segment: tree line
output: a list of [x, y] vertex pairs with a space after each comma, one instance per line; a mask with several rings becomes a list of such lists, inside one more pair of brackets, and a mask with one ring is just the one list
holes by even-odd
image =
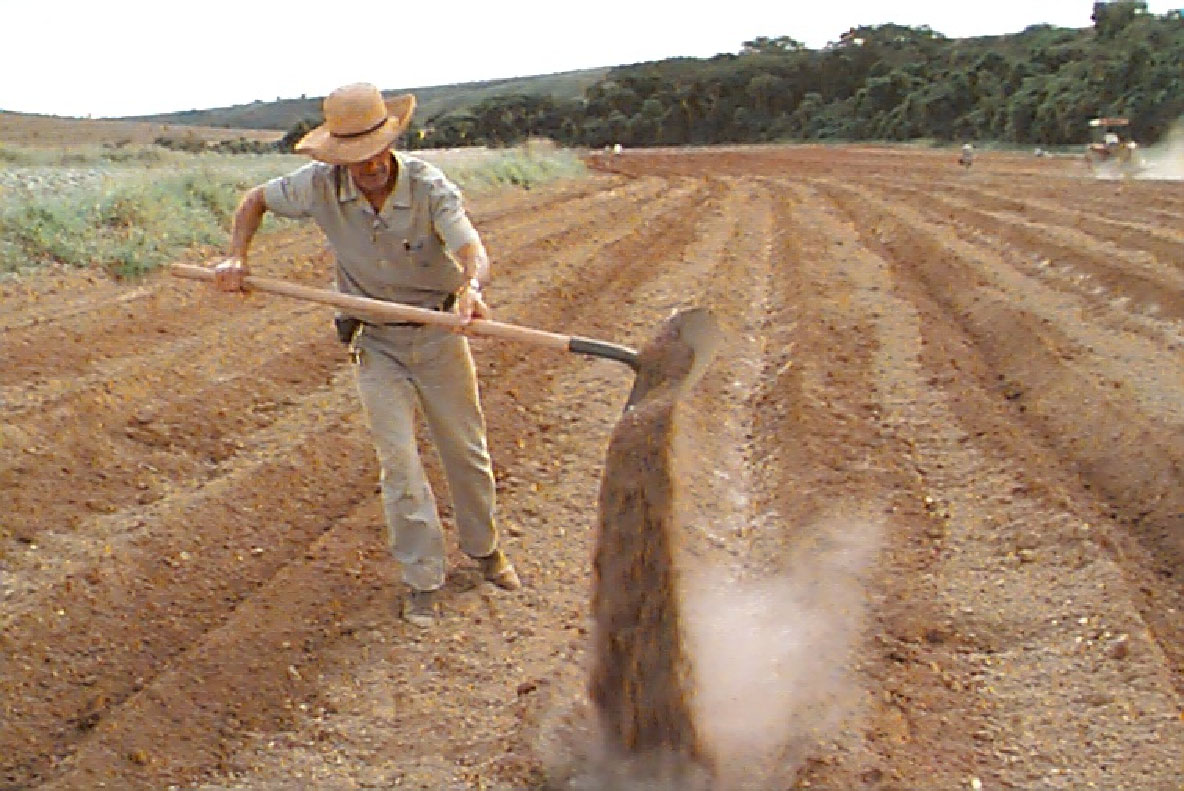
[[[499, 95], [469, 107], [412, 123], [404, 147], [510, 146], [532, 137], [545, 137], [570, 146], [601, 147], [618, 143], [632, 147], [774, 142], [793, 140], [883, 140], [996, 141], [1019, 144], [1056, 145], [1080, 144], [1089, 140], [1088, 120], [1100, 116], [1128, 116], [1131, 136], [1144, 143], [1156, 142], [1184, 112], [1184, 15], [1180, 10], [1155, 16], [1141, 0], [1094, 2], [1091, 28], [1076, 29], [1037, 25], [1012, 35], [951, 40], [926, 26], [878, 25], [853, 28], [822, 50], [811, 50], [789, 36], [761, 37], [744, 43], [740, 51], [706, 59], [676, 58], [617, 67], [575, 99], [519, 94]], [[289, 145], [320, 120], [310, 118], [288, 132]]]

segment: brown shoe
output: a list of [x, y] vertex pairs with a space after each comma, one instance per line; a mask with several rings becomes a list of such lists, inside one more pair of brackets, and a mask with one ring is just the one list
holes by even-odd
[[513, 566], [509, 561], [502, 550], [498, 549], [488, 556], [476, 558], [485, 579], [504, 590], [513, 591], [518, 590], [523, 586]]
[[409, 589], [403, 603], [402, 617], [407, 622], [422, 629], [427, 629], [434, 625], [436, 615], [435, 606], [438, 590], [425, 590]]

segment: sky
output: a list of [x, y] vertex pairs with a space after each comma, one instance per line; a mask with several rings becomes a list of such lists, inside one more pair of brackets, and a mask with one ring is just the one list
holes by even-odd
[[[891, 23], [929, 27], [950, 38], [1015, 33], [1032, 24], [1090, 27], [1093, 0], [995, 0], [981, 3], [952, 0], [731, 0], [709, 3], [601, 0], [573, 3], [558, 0], [454, 0], [450, 2], [346, 0], [315, 4], [299, 0], [204, 0], [174, 3], [166, 0], [62, 0], [56, 1], [0, 0], [0, 110], [78, 117], [119, 117], [221, 107], [302, 96], [322, 97], [341, 84], [363, 81], [394, 90], [630, 64], [678, 56], [705, 57], [739, 51], [743, 43], [759, 37], [790, 36], [817, 50], [853, 26]], [[1158, 15], [1184, 4], [1184, 0], [1150, 0], [1148, 10]]]

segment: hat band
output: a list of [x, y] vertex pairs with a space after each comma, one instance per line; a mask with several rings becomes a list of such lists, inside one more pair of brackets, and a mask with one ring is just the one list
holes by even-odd
[[389, 116], [382, 119], [372, 126], [362, 131], [351, 133], [345, 133], [329, 132], [332, 137], [340, 139], [348, 139], [360, 137], [373, 133], [383, 126], [389, 120]]

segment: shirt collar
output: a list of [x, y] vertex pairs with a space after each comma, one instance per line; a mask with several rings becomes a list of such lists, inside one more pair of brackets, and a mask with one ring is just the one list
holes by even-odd
[[403, 208], [411, 208], [411, 181], [405, 159], [402, 154], [396, 151], [392, 151], [397, 167], [397, 178], [395, 188], [389, 200], [392, 207]]

